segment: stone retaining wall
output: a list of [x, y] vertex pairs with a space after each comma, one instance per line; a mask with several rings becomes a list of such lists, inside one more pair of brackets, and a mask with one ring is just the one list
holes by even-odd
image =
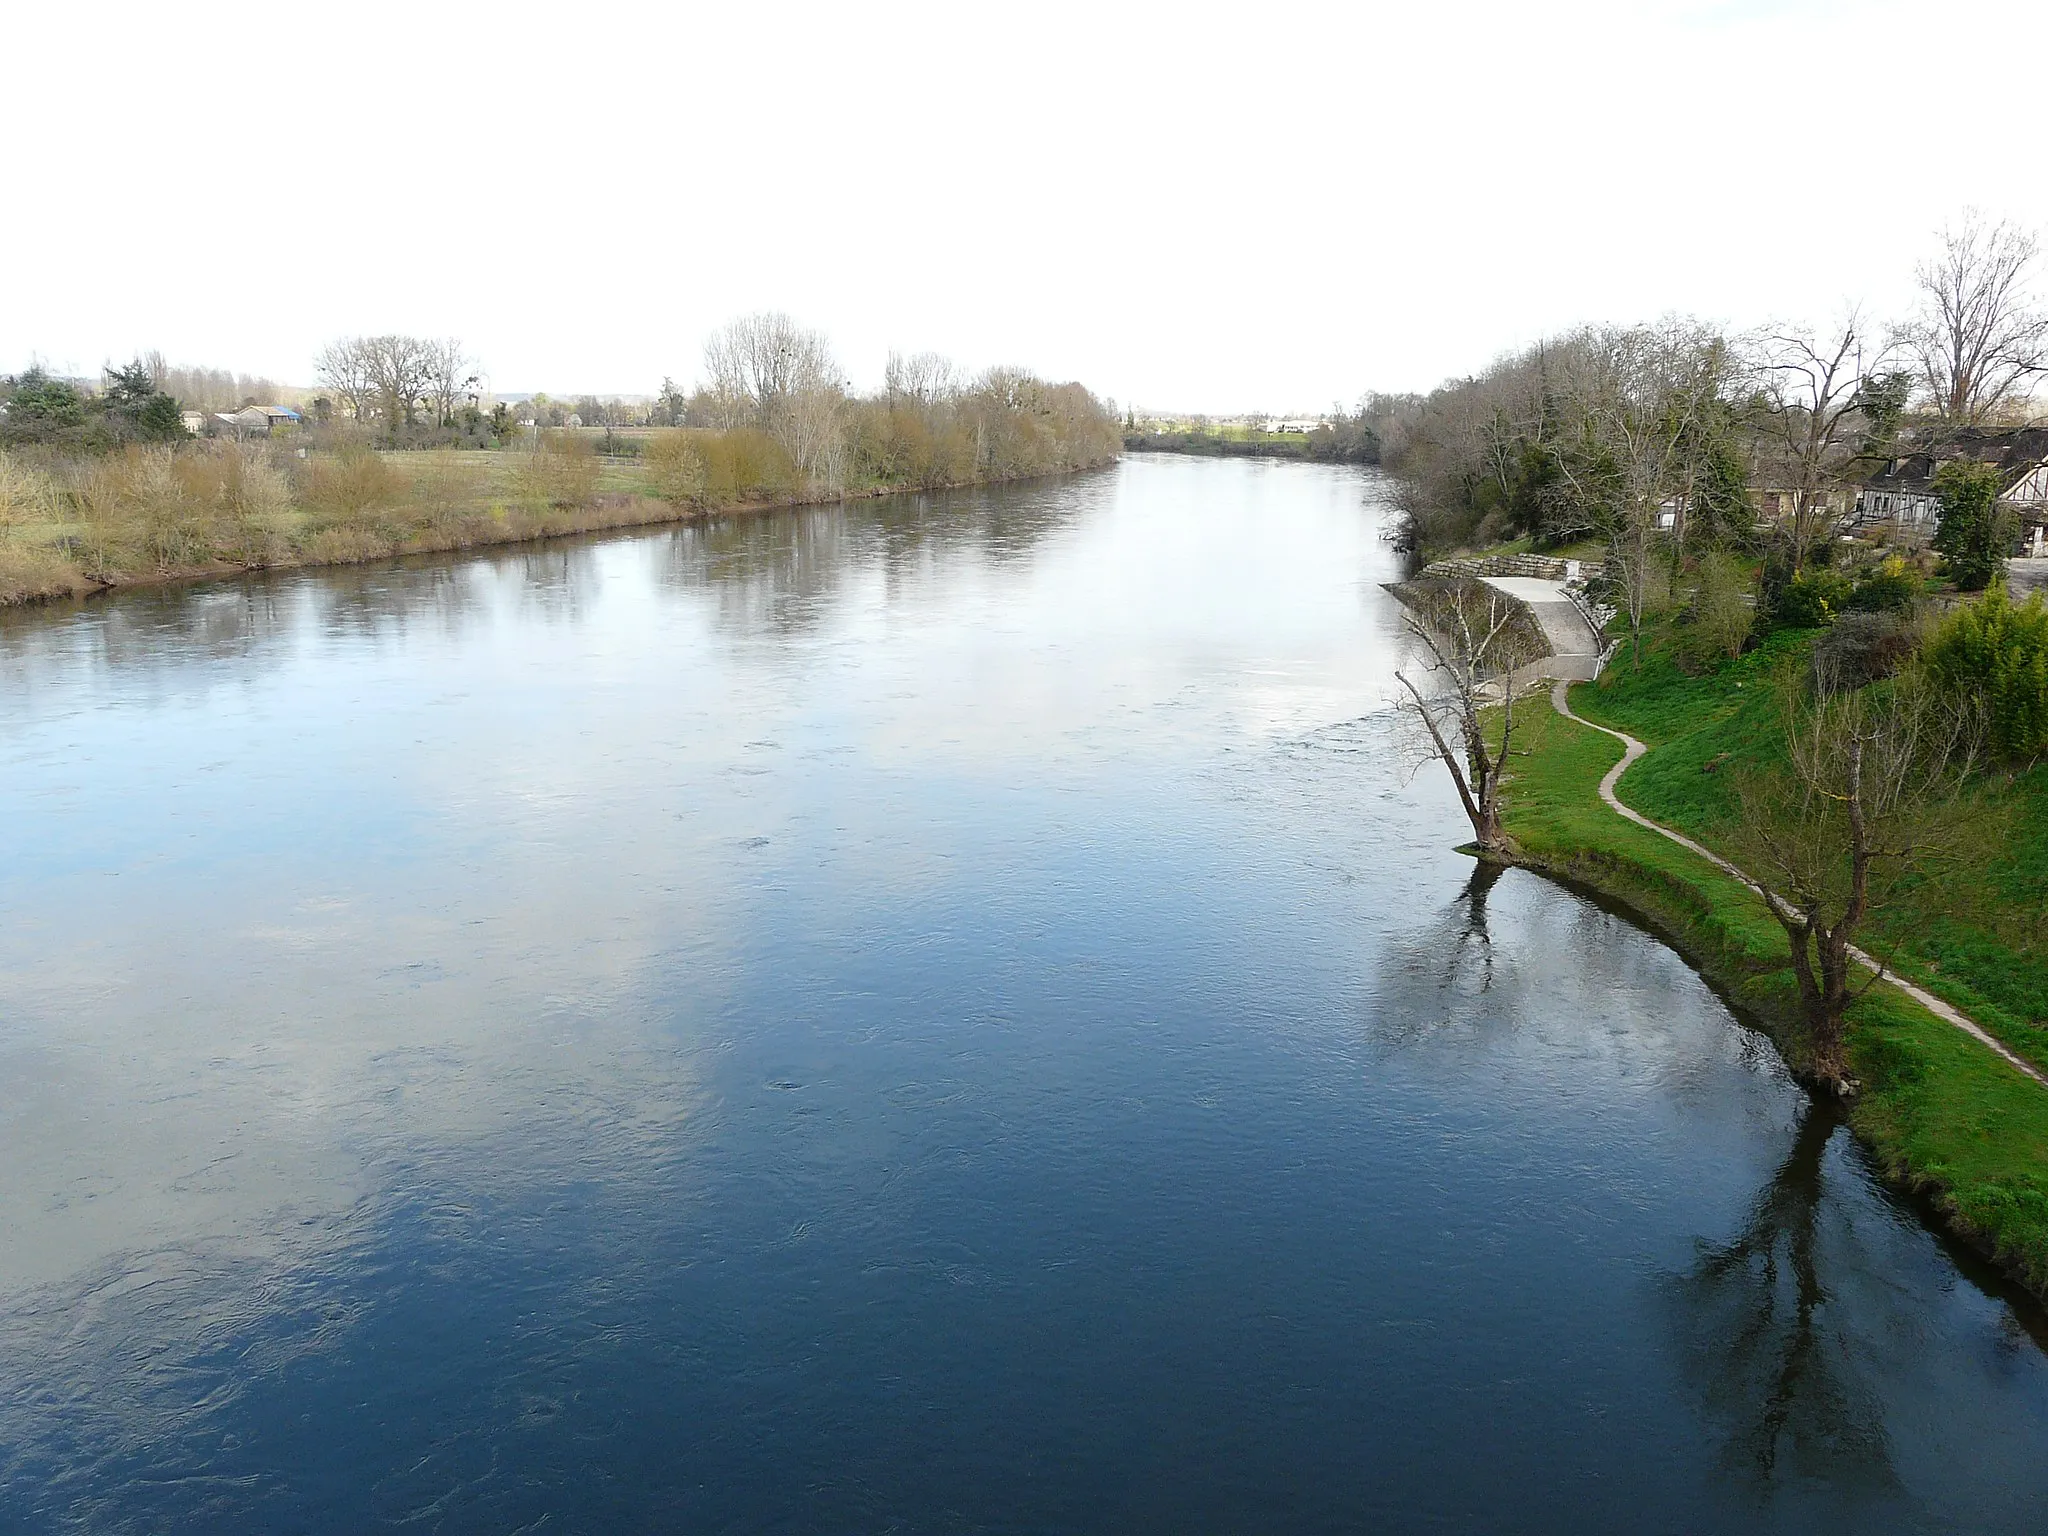
[[1597, 561], [1568, 562], [1564, 559], [1530, 553], [1481, 557], [1459, 557], [1433, 562], [1417, 574], [1421, 578], [1438, 578], [1523, 577], [1562, 581], [1570, 578], [1568, 567], [1576, 567], [1575, 575], [1582, 580], [1596, 579], [1604, 573], [1604, 563]]

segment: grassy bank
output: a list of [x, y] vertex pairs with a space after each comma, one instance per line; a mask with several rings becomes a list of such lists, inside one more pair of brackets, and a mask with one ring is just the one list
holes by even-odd
[[[1889, 986], [1867, 993], [1851, 1012], [1851, 1067], [1865, 1087], [1850, 1109], [1851, 1123], [1893, 1179], [1927, 1195], [1956, 1233], [1986, 1253], [2037, 1294], [2048, 1298], [2048, 1093]], [[1546, 702], [1531, 701], [1509, 791], [1509, 826], [1531, 865], [1602, 893], [1639, 915], [1692, 961], [1743, 1014], [1769, 1032], [1796, 1071], [1808, 1053], [1782, 931], [1748, 889], [1668, 840], [1625, 821], [1598, 799], [1597, 782], [1622, 754], [1619, 742], [1556, 715]], [[1681, 826], [1712, 846], [1714, 819], [1728, 814], [1726, 783], [1701, 768], [1759, 736], [1760, 679], [1806, 638], [1794, 635], [1707, 678], [1688, 678], [1659, 651], [1637, 675], [1621, 659], [1600, 686], [1577, 686], [1572, 707], [1642, 736], [1653, 748], [1621, 783], [1621, 797], [1657, 819]], [[2039, 1030], [2013, 1014], [2004, 1021], [2017, 1035]], [[1966, 1007], [1956, 989], [1931, 986]], [[2009, 797], [2026, 792], [2009, 784], [1998, 792]]]
[[826, 482], [802, 474], [765, 432], [668, 432], [666, 450], [603, 458], [585, 441], [564, 434], [521, 451], [374, 452], [359, 445], [313, 446], [303, 458], [293, 443], [195, 443], [179, 447], [135, 447], [95, 459], [61, 460], [0, 453], [0, 605], [82, 595], [110, 588], [262, 569], [341, 564], [864, 496], [992, 483], [1094, 467], [1114, 459], [1116, 438], [1108, 433], [1035, 445], [1037, 451], [979, 465], [917, 466], [900, 480], [873, 473]]

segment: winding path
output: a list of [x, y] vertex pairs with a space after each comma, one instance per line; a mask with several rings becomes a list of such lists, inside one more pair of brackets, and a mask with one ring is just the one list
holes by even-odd
[[[1682, 834], [1645, 817], [1620, 801], [1614, 790], [1623, 773], [1649, 750], [1639, 739], [1575, 715], [1568, 702], [1569, 681], [1559, 680], [1553, 686], [1551, 697], [1554, 708], [1561, 716], [1622, 741], [1625, 755], [1605, 775], [1598, 786], [1601, 798], [1622, 817], [1691, 851], [1749, 887], [1775, 906], [1780, 899], [1730, 862]], [[2048, 1087], [2048, 1077], [1950, 1004], [1895, 974], [1863, 950], [1852, 946], [1849, 953], [1861, 966], [1895, 986], [1939, 1018], [1980, 1042], [2029, 1078]]]

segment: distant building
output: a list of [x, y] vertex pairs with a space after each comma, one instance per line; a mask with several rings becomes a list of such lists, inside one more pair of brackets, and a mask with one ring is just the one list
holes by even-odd
[[287, 430], [298, 427], [303, 422], [299, 412], [284, 407], [252, 405], [231, 413], [217, 413], [214, 419], [216, 425], [234, 432], [239, 436], [248, 434], [267, 435], [281, 429]]
[[1931, 537], [1938, 523], [1940, 503], [1933, 483], [1942, 466], [1962, 458], [1984, 463], [1999, 471], [2001, 503], [2019, 515], [2023, 539], [2038, 552], [2048, 537], [2048, 428], [2030, 427], [2004, 430], [1960, 429], [1903, 449], [1863, 484], [1856, 501], [1855, 520], [1857, 527], [1884, 531], [1917, 543]]
[[205, 412], [188, 410], [181, 412], [181, 419], [187, 434], [194, 436], [202, 435], [207, 425], [207, 417]]

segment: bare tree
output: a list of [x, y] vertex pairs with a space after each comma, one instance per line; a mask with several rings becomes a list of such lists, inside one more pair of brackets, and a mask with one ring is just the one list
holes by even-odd
[[1826, 333], [1788, 327], [1765, 333], [1751, 342], [1748, 373], [1753, 389], [1753, 423], [1778, 462], [1774, 467], [1792, 482], [1793, 508], [1780, 530], [1788, 542], [1793, 573], [1835, 533], [1841, 491], [1874, 443], [1888, 434], [1900, 397], [1894, 344], [1872, 344], [1854, 309]]
[[[284, 393], [274, 381], [258, 376], [239, 375], [231, 370], [189, 366], [166, 366], [158, 377], [157, 388], [172, 395], [188, 408], [204, 411], [227, 411], [251, 399], [260, 403], [276, 402]], [[154, 372], [156, 353], [147, 360]]]
[[892, 403], [908, 400], [930, 407], [950, 399], [959, 392], [960, 382], [957, 367], [942, 355], [931, 352], [922, 352], [906, 358], [892, 350], [888, 356], [884, 378], [885, 394]]
[[315, 378], [318, 385], [329, 393], [350, 417], [360, 422], [367, 422], [373, 413], [377, 398], [376, 384], [362, 341], [357, 338], [345, 338], [328, 343], [315, 358]]
[[1787, 936], [1816, 1078], [1841, 1093], [1851, 1091], [1845, 1047], [1845, 1011], [1878, 977], [1858, 981], [1854, 939], [1871, 914], [1882, 910], [1903, 882], [1951, 852], [1968, 824], [1962, 796], [1977, 755], [1977, 723], [1967, 706], [1915, 674], [1885, 686], [1857, 690], [1833, 687], [1822, 677], [1810, 696], [1788, 686], [1785, 709], [1786, 762], [1750, 771], [1738, 784], [1738, 842], [1766, 888], [1763, 899]]
[[435, 377], [437, 345], [412, 336], [389, 334], [370, 337], [346, 338], [329, 344], [316, 359], [316, 378], [358, 421], [366, 421], [374, 414], [381, 415], [389, 431], [412, 426], [419, 403], [430, 396]]
[[413, 425], [416, 407], [427, 396], [433, 374], [432, 344], [416, 337], [390, 334], [362, 339], [361, 344], [388, 428], [395, 430], [401, 423], [408, 428]]
[[[1474, 843], [1485, 853], [1499, 857], [1513, 847], [1502, 826], [1502, 781], [1515, 723], [1514, 674], [1549, 650], [1524, 607], [1502, 591], [1476, 580], [1423, 580], [1400, 586], [1404, 628], [1417, 641], [1430, 691], [1397, 669], [1396, 677], [1408, 695], [1400, 707], [1421, 720], [1431, 745], [1431, 754], [1447, 766], [1474, 831]], [[1489, 741], [1484, 711], [1497, 705], [1497, 732]]]
[[750, 425], [772, 432], [778, 431], [786, 404], [798, 392], [825, 387], [839, 388], [838, 369], [823, 334], [798, 326], [788, 315], [777, 312], [756, 314], [729, 322], [706, 343], [705, 364], [710, 387], [730, 419], [719, 422], [722, 427]]
[[1691, 493], [1731, 371], [1731, 355], [1725, 340], [1711, 329], [1675, 319], [1660, 325], [1598, 333], [1598, 348], [1582, 349], [1581, 360], [1566, 382], [1579, 423], [1555, 451], [1555, 461], [1583, 504], [1599, 509], [1610, 540], [1610, 574], [1618, 576], [1618, 597], [1629, 624], [1633, 654], [1639, 663], [1644, 620], [1668, 565], [1662, 557], [1661, 521], [1667, 506], [1681, 507]]
[[1922, 382], [1933, 409], [1951, 426], [1978, 426], [2024, 400], [2034, 380], [2048, 368], [2048, 318], [2030, 288], [2039, 245], [2034, 233], [2006, 221], [1989, 226], [1975, 210], [1967, 213], [1960, 228], [1943, 228], [1938, 253], [1915, 270], [1921, 297], [1920, 310], [1905, 329], [1903, 338], [1917, 359]]
[[425, 389], [427, 399], [434, 409], [438, 424], [445, 426], [453, 423], [457, 409], [467, 393], [477, 382], [478, 375], [476, 361], [469, 357], [461, 342], [452, 337], [423, 343], [426, 380]]

